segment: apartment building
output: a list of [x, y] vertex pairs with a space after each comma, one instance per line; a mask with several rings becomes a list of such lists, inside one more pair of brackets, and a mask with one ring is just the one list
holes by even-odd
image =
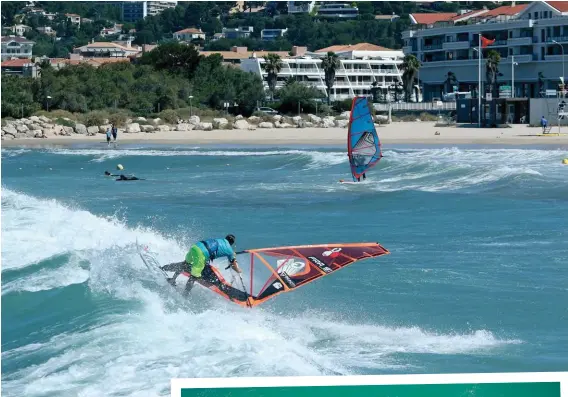
[[338, 3], [320, 2], [320, 5], [317, 6], [317, 16], [327, 18], [340, 18], [344, 19], [355, 18], [359, 15], [358, 8], [348, 3]]
[[[371, 95], [370, 89], [373, 83], [384, 89], [391, 87], [398, 83], [402, 83], [402, 74], [400, 68], [404, 54], [399, 50], [393, 50], [367, 43], [361, 43], [352, 45], [338, 45], [325, 48], [312, 52], [308, 52], [306, 47], [293, 47], [292, 56], [282, 57], [283, 66], [277, 77], [277, 88], [282, 87], [286, 80], [291, 77], [298, 81], [312, 86], [326, 93], [325, 74], [321, 66], [322, 59], [330, 50], [339, 56], [341, 65], [337, 71], [331, 95], [331, 100], [340, 100], [352, 98], [359, 95]], [[241, 68], [246, 71], [255, 73], [263, 78], [265, 82], [265, 88], [269, 89], [266, 82], [267, 74], [264, 69], [265, 57], [258, 56], [241, 60]]]
[[35, 43], [33, 41], [20, 37], [13, 35], [8, 36], [1, 36], [1, 60], [3, 61], [8, 59], [17, 58], [32, 58], [32, 50]]
[[413, 25], [410, 30], [403, 32], [404, 45], [403, 50], [405, 54], [414, 54], [422, 64], [419, 74], [420, 81], [423, 86], [424, 99], [442, 98], [448, 89], [446, 82], [448, 73], [452, 72], [457, 79], [459, 91], [473, 91], [478, 85], [479, 35], [496, 41], [482, 49], [482, 87], [486, 79], [484, 58], [491, 49], [497, 51], [501, 57], [497, 81], [499, 85], [512, 86], [514, 77], [513, 93], [515, 97], [537, 97], [548, 89], [556, 89], [564, 72], [564, 64], [568, 59], [564, 54], [568, 51], [568, 2], [558, 1], [536, 2], [504, 5], [492, 10], [463, 11], [458, 13], [422, 14], [410, 14]]
[[136, 55], [142, 51], [142, 48], [136, 47], [126, 46], [111, 42], [93, 42], [83, 46], [73, 49], [73, 54], [86, 58], [125, 58]]
[[285, 29], [263, 29], [261, 32], [261, 39], [265, 41], [270, 41], [274, 40], [279, 37], [281, 37], [286, 33], [288, 29], [287, 28]]
[[24, 34], [32, 29], [31, 27], [26, 25], [20, 24], [16, 24], [16, 25], [3, 28], [3, 30], [7, 33], [16, 34], [14, 35], [20, 36], [24, 36]]
[[178, 1], [125, 1], [121, 3], [122, 9], [122, 17], [125, 22], [135, 22], [144, 18], [149, 15], [157, 15], [166, 9], [176, 7]]
[[287, 7], [288, 11], [289, 14], [300, 13], [311, 13], [315, 6], [316, 2], [317, 1], [288, 1]]
[[225, 38], [230, 39], [249, 38], [255, 29], [251, 26], [240, 26], [242, 27], [234, 28], [223, 28], [222, 31], [222, 37]]

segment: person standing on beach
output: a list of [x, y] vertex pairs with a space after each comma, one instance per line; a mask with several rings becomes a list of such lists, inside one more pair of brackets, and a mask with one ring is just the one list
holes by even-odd
[[110, 146], [111, 138], [111, 128], [109, 127], [106, 132], [107, 146]]
[[116, 146], [117, 132], [117, 128], [113, 123], [112, 128], [112, 133], [113, 141], [115, 144]]
[[544, 117], [543, 115], [541, 118], [541, 125], [543, 130], [541, 131], [544, 133], [546, 133], [547, 121]]

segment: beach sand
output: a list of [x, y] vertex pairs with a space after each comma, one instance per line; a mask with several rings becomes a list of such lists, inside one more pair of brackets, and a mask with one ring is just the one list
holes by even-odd
[[[445, 145], [475, 144], [492, 145], [551, 145], [568, 149], [568, 126], [561, 127], [562, 135], [558, 136], [558, 127], [554, 127], [549, 136], [537, 136], [542, 132], [541, 128], [532, 128], [525, 125], [516, 125], [511, 128], [488, 128], [480, 129], [473, 127], [436, 127], [434, 122], [398, 122], [376, 128], [383, 145], [400, 144], [422, 144]], [[340, 146], [346, 145], [347, 128], [283, 128], [281, 129], [232, 130], [195, 131], [172, 131], [164, 132], [119, 134], [117, 144], [212, 144], [307, 145]], [[54, 136], [42, 139], [36, 138], [22, 138], [1, 141], [3, 147], [23, 146], [65, 146], [91, 143], [106, 146], [106, 139], [103, 133], [96, 136], [75, 135], [71, 136]], [[434, 135], [437, 131], [441, 135]]]

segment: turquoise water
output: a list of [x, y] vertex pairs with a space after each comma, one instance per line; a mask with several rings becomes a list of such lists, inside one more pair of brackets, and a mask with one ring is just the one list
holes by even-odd
[[[568, 168], [560, 163], [567, 151], [506, 148], [386, 147], [384, 159], [363, 184], [339, 185], [338, 179], [350, 177], [344, 148], [191, 147], [125, 145], [116, 150], [88, 146], [59, 149], [2, 149], [2, 393], [7, 396], [168, 396], [171, 377], [190, 377], [544, 371], [568, 370]], [[163, 262], [180, 260], [192, 240], [235, 233], [238, 249], [334, 242], [378, 241], [391, 251], [391, 255], [363, 261], [250, 311], [233, 305], [204, 290], [196, 290], [189, 303], [146, 271], [135, 250], [136, 239], [149, 244]], [[104, 170], [114, 170], [118, 162], [146, 181], [116, 182], [103, 176]]]

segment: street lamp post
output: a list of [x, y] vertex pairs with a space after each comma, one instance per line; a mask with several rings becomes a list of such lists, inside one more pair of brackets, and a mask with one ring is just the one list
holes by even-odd
[[564, 60], [565, 56], [564, 55], [564, 49], [562, 45], [556, 41], [554, 40], [552, 40], [552, 42], [560, 46], [562, 54], [562, 84], [564, 84], [565, 79]]
[[[473, 49], [473, 50], [478, 52], [478, 127], [481, 128], [481, 105], [482, 85], [482, 80], [481, 65], [482, 53], [480, 49], [474, 48]], [[480, 45], [479, 48], [481, 48], [481, 34], [479, 37], [479, 41]]]
[[192, 117], [192, 100], [193, 96], [191, 95], [189, 96], [190, 106], [190, 117]]
[[49, 111], [49, 101], [52, 97], [51, 96], [47, 96], [46, 99], [46, 109], [48, 113]]
[[511, 97], [514, 98], [515, 96], [515, 80], [514, 67], [518, 65], [519, 64], [514, 61], [514, 56], [510, 56], [512, 57], [511, 64], [512, 81], [511, 88]]

